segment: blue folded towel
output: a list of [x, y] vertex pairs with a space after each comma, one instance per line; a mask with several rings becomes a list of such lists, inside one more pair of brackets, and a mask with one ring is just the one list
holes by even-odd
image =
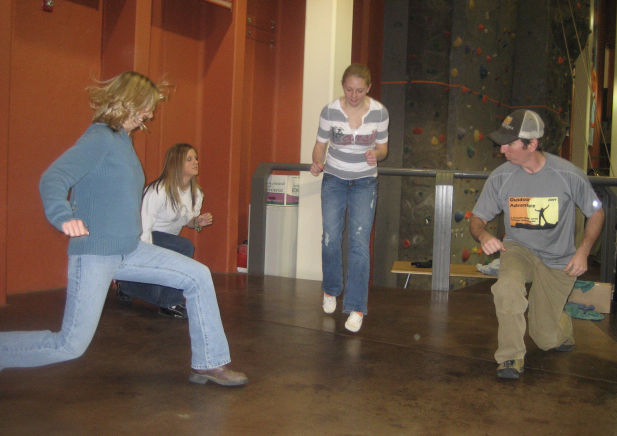
[[577, 280], [574, 285], [573, 288], [575, 289], [579, 289], [584, 293], [588, 291], [594, 287], [595, 283], [594, 281], [589, 281]]
[[569, 315], [574, 318], [582, 319], [587, 320], [600, 320], [604, 319], [604, 315], [593, 310], [586, 310], [581, 307], [594, 307], [592, 306], [587, 306], [575, 303], [568, 302], [564, 307], [564, 311]]

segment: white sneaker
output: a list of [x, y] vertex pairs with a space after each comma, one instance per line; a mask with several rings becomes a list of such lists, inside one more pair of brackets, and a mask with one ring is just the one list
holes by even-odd
[[334, 312], [336, 308], [337, 300], [336, 302], [336, 297], [328, 295], [327, 293], [324, 293], [322, 306], [325, 313], [330, 314]]
[[351, 312], [345, 324], [345, 328], [350, 331], [355, 333], [359, 331], [362, 325], [363, 319], [363, 313], [353, 311], [355, 312]]

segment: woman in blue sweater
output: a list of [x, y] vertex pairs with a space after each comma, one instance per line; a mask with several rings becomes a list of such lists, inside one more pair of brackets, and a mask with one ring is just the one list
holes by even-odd
[[67, 299], [61, 331], [0, 332], [0, 368], [15, 367], [35, 367], [77, 358], [85, 352], [96, 330], [110, 283], [113, 279], [160, 284], [184, 290], [188, 315], [192, 354], [191, 382], [204, 384], [209, 380], [222, 385], [242, 385], [247, 383], [246, 375], [229, 369], [229, 348], [220, 317], [216, 296], [209, 269], [201, 263], [175, 252], [140, 241], [141, 228], [140, 211], [144, 174], [130, 135], [135, 129], [144, 129], [147, 121], [151, 119], [158, 104], [166, 98], [166, 83], [156, 84], [137, 72], [126, 72], [88, 89], [91, 106], [94, 110], [93, 123], [76, 143], [59, 157], [44, 173], [40, 182], [40, 190], [46, 216], [52, 225], [69, 237]]

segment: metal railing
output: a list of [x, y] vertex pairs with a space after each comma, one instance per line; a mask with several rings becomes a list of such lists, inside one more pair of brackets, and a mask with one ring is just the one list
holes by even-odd
[[[432, 290], [449, 290], [449, 279], [452, 219], [454, 192], [453, 179], [486, 179], [490, 173], [440, 170], [412, 169], [378, 167], [378, 176], [428, 177], [435, 178], [435, 194], [433, 240], [432, 279]], [[250, 274], [264, 275], [265, 253], [267, 180], [272, 171], [310, 171], [310, 164], [276, 163], [260, 163], [252, 177], [251, 193], [250, 232], [248, 270]], [[617, 178], [593, 176], [588, 177], [598, 193], [603, 204], [606, 216], [601, 237], [602, 241], [600, 252], [601, 261], [600, 274], [601, 281], [615, 283], [615, 241], [617, 221], [617, 188]]]

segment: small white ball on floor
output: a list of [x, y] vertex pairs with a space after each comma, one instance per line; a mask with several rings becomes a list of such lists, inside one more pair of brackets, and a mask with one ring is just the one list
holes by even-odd
[[421, 340], [419, 339], [421, 338], [420, 334], [416, 333], [413, 337], [415, 341]]

